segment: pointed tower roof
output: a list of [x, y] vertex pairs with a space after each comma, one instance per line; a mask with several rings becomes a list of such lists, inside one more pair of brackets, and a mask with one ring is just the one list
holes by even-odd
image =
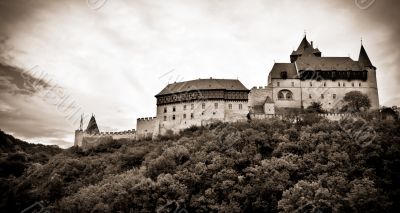
[[308, 41], [306, 37], [306, 36], [305, 34], [298, 48], [297, 47], [297, 51], [299, 51], [303, 50], [307, 47], [311, 46], [311, 45]]
[[321, 52], [318, 48], [314, 48], [313, 46], [313, 42], [312, 41], [310, 42], [308, 41], [306, 35], [304, 35], [304, 36], [297, 49], [298, 50], [293, 51], [290, 56], [291, 62], [292, 63], [296, 61], [299, 57], [306, 56], [312, 56], [321, 57]]
[[361, 43], [361, 47], [358, 61], [361, 66], [364, 67], [374, 67], [371, 62], [367, 54], [365, 49]]
[[274, 103], [274, 101], [270, 98], [272, 97], [268, 96], [267, 97], [264, 103]]
[[93, 134], [94, 133], [98, 133], [100, 132], [94, 116], [93, 113], [92, 115], [89, 122], [87, 127], [85, 131], [87, 133]]

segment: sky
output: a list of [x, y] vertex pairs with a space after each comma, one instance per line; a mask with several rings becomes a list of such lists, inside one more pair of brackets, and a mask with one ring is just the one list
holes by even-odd
[[283, 0], [279, 1], [267, 0], [113, 0], [0, 0], [0, 129], [21, 139], [34, 143], [53, 144], [65, 147], [73, 146], [74, 130], [78, 128], [81, 113], [87, 123], [91, 114], [95, 114], [100, 131], [122, 131], [136, 128], [136, 118], [156, 116], [156, 100], [154, 96], [169, 83], [200, 78], [217, 78], [238, 79], [248, 88], [266, 85], [268, 74], [274, 62], [289, 62], [289, 55], [299, 44], [305, 33], [321, 51], [323, 56], [350, 56], [354, 61], [358, 59], [361, 40], [372, 62], [376, 66], [380, 104], [387, 106], [400, 105], [400, 73], [398, 69], [400, 61], [400, 37], [399, 16], [400, 2], [395, 0]]

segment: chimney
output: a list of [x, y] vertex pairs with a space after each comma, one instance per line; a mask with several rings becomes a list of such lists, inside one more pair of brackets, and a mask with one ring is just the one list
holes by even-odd
[[313, 49], [313, 41], [311, 41], [311, 46]]

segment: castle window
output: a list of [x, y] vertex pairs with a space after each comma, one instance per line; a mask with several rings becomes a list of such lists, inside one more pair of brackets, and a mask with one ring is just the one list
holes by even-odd
[[312, 87], [312, 82], [310, 82], [310, 87]]
[[324, 94], [321, 94], [321, 99], [324, 99]]
[[183, 110], [186, 110], [187, 106], [185, 104], [183, 107]]
[[164, 107], [164, 113], [167, 113], [167, 107]]
[[217, 112], [213, 112], [213, 115], [217, 114], [215, 113]]
[[294, 82], [291, 82], [292, 87], [294, 87]]
[[186, 114], [183, 114], [183, 119], [186, 119]]
[[232, 107], [232, 104], [228, 104], [228, 107], [231, 111]]
[[280, 92], [278, 94], [278, 99], [284, 99], [284, 94]]
[[204, 115], [204, 112], [202, 112], [201, 115]]
[[309, 95], [309, 99], [312, 99], [312, 95], [310, 93]]
[[191, 104], [191, 108], [193, 111], [194, 107], [194, 104]]
[[338, 86], [340, 87], [340, 82], [338, 82]]
[[242, 104], [239, 104], [239, 110], [242, 110]]
[[359, 83], [359, 87], [361, 87], [361, 83]]
[[164, 116], [164, 121], [168, 120], [167, 119], [167, 116]]
[[292, 100], [293, 98], [293, 93], [291, 91], [287, 90], [282, 90], [278, 92], [278, 99], [281, 100]]
[[325, 81], [323, 85], [324, 85], [325, 88], [326, 86], [326, 82]]
[[175, 115], [174, 116], [173, 114], [172, 119], [175, 120]]
[[336, 94], [331, 95], [333, 96], [333, 99], [336, 99]]
[[282, 80], [283, 79], [287, 79], [287, 73], [288, 72], [284, 71], [280, 73], [281, 75]]
[[192, 112], [191, 114], [191, 119], [195, 118], [194, 117], [194, 114]]
[[281, 86], [280, 85], [280, 82], [277, 82], [277, 87]]
[[343, 82], [343, 86], [345, 87], [345, 82]]
[[205, 109], [205, 103], [202, 103], [202, 109]]
[[354, 83], [352, 83], [352, 87], [354, 87]]
[[214, 103], [214, 108], [217, 109], [218, 109], [218, 103]]
[[173, 112], [177, 111], [176, 110], [176, 107], [174, 105], [173, 107]]

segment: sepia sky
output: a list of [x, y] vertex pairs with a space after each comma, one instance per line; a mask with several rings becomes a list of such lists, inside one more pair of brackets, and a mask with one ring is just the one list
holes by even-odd
[[119, 131], [136, 128], [136, 118], [155, 116], [155, 95], [169, 82], [211, 77], [238, 79], [248, 88], [266, 85], [268, 74], [274, 62], [288, 62], [291, 51], [298, 46], [306, 30], [308, 39], [313, 40], [324, 56], [349, 56], [357, 61], [361, 38], [372, 62], [377, 68], [377, 73], [380, 103], [387, 106], [400, 105], [400, 69], [400, 54], [398, 49], [400, 45], [399, 2], [395, 0], [290, 0], [275, 1], [271, 0], [157, 0], [72, 0], [57, 1], [49, 0], [1, 0], [0, 8], [0, 128], [4, 131], [29, 142], [51, 144], [67, 147], [73, 144], [74, 130], [78, 128], [79, 115], [83, 113], [88, 117], [94, 112], [101, 131]]

